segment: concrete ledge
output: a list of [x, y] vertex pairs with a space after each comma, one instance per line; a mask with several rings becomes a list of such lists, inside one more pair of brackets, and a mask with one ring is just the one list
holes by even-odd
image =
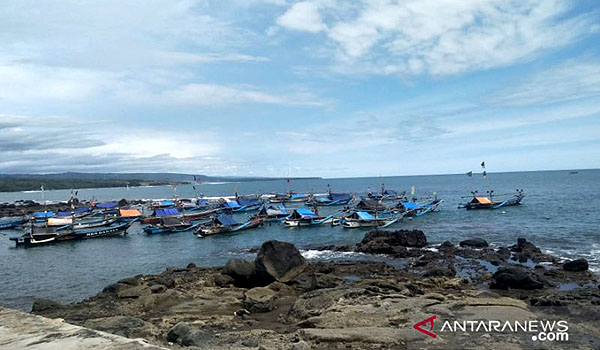
[[36, 350], [76, 350], [80, 349], [89, 350], [136, 350], [140, 349], [149, 350], [168, 350], [168, 349], [150, 344], [140, 339], [131, 339], [66, 323], [59, 319], [51, 319], [26, 313], [19, 311], [0, 307], [0, 349], [6, 349], [17, 350], [21, 349]]

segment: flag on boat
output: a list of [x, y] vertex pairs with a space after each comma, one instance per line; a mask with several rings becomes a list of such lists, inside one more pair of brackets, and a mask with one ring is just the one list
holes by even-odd
[[415, 186], [411, 186], [411, 195], [414, 196], [415, 194]]

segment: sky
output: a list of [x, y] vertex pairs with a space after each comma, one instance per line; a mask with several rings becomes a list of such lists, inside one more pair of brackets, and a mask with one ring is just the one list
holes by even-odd
[[0, 1], [0, 173], [105, 172], [180, 172], [194, 174], [246, 176], [308, 176], [341, 177], [460, 173], [476, 169], [485, 160], [488, 172], [530, 170], [600, 168], [600, 2], [593, 0], [414, 0], [396, 1], [374, 0], [349, 1], [339, 0], [247, 0], [31, 1]]

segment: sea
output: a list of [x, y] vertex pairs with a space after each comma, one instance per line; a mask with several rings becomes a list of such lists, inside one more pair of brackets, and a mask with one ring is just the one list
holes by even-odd
[[[408, 191], [413, 187], [417, 198], [425, 200], [435, 194], [444, 201], [439, 211], [396, 224], [389, 229], [419, 229], [424, 231], [430, 244], [438, 244], [447, 240], [456, 243], [467, 238], [484, 238], [493, 246], [513, 245], [519, 237], [524, 237], [548, 253], [564, 258], [587, 258], [593, 271], [600, 272], [600, 170], [580, 170], [576, 171], [553, 171], [489, 173], [485, 179], [481, 174], [413, 176], [267, 181], [190, 185], [146, 187], [79, 189], [77, 198], [100, 201], [127, 199], [154, 199], [179, 197], [222, 196], [292, 191], [321, 193], [325, 191], [363, 193], [380, 190], [382, 183], [389, 190]], [[219, 266], [234, 258], [253, 258], [252, 248], [258, 247], [265, 241], [273, 239], [294, 243], [308, 259], [341, 260], [375, 259], [386, 261], [386, 257], [372, 257], [361, 254], [317, 250], [321, 246], [355, 244], [363, 238], [365, 230], [352, 230], [326, 225], [314, 227], [288, 228], [280, 224], [267, 224], [257, 229], [202, 238], [198, 238], [190, 232], [151, 236], [144, 234], [141, 225], [136, 222], [126, 236], [94, 239], [29, 248], [17, 248], [9, 237], [19, 235], [19, 231], [0, 231], [0, 305], [29, 311], [35, 298], [47, 298], [63, 303], [76, 302], [96, 294], [106, 286], [123, 278], [141, 274], [159, 274], [168, 267], [183, 267], [190, 263], [200, 266]], [[468, 210], [458, 208], [459, 204], [470, 200], [473, 189], [485, 194], [489, 189], [499, 196], [513, 193], [522, 188], [526, 195], [521, 205], [497, 210]], [[0, 193], [0, 202], [12, 202], [23, 199], [59, 201], [69, 199], [70, 190]], [[334, 213], [336, 208], [321, 209], [321, 214]], [[253, 213], [235, 214], [242, 220]]]

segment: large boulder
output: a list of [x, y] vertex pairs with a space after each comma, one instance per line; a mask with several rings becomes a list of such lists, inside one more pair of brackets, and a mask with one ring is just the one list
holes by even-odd
[[401, 258], [407, 257], [411, 254], [407, 249], [407, 247], [419, 248], [427, 246], [427, 240], [425, 234], [419, 230], [411, 230], [383, 231], [375, 230], [367, 233], [362, 240], [356, 247], [356, 251], [371, 254], [386, 254]]
[[271, 289], [267, 287], [257, 287], [249, 290], [245, 292], [243, 304], [245, 309], [249, 310], [250, 312], [255, 313], [268, 312], [274, 310], [274, 303], [276, 292]]
[[375, 240], [382, 240], [393, 246], [397, 246], [421, 248], [427, 246], [427, 239], [422, 230], [408, 230], [386, 231], [374, 230], [367, 233], [364, 237], [361, 243], [366, 243]]
[[479, 238], [475, 238], [473, 239], [469, 239], [461, 241], [459, 244], [462, 247], [483, 248], [488, 247], [489, 245], [487, 241], [483, 239]]
[[544, 285], [537, 276], [527, 273], [526, 271], [515, 268], [502, 268], [495, 272], [492, 277], [492, 281], [489, 288], [496, 289], [501, 289], [505, 290], [510, 289], [520, 289], [529, 290], [542, 289]]
[[552, 261], [553, 257], [545, 254], [537, 247], [532, 243], [528, 241], [524, 238], [518, 238], [517, 244], [510, 247], [510, 251], [514, 252], [518, 261], [525, 262], [530, 259], [535, 262], [548, 261]]
[[272, 240], [263, 243], [257, 255], [255, 262], [255, 266], [257, 274], [260, 280], [272, 282], [274, 280], [285, 283], [290, 281], [303, 272], [306, 266], [306, 262], [296, 247], [291, 243]]
[[571, 272], [576, 272], [587, 271], [589, 267], [588, 261], [586, 259], [582, 258], [580, 259], [574, 260], [566, 262], [563, 265], [563, 270]]
[[245, 287], [254, 286], [256, 282], [256, 270], [255, 263], [250, 261], [238, 259], [230, 259], [223, 268], [222, 271], [223, 274], [232, 277], [235, 285], [239, 287]]

